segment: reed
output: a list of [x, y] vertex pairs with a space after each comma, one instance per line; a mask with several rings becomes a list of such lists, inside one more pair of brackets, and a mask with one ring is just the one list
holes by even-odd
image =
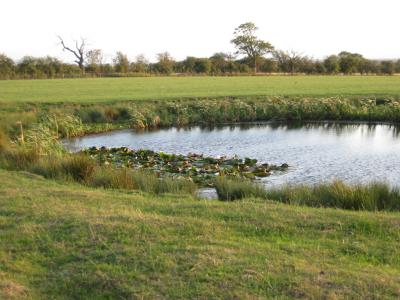
[[311, 186], [304, 185], [292, 186], [286, 186], [266, 190], [266, 198], [272, 200], [292, 204], [309, 206], [314, 207], [330, 207], [353, 210], [367, 210], [372, 211], [379, 210], [400, 211], [400, 190], [397, 188], [391, 188], [388, 184], [377, 182], [361, 185], [362, 184], [355, 185], [347, 184], [339, 180], [328, 183], [324, 183]]
[[155, 194], [169, 193], [178, 194], [192, 194], [196, 191], [197, 187], [193, 182], [183, 179], [175, 179], [166, 177], [160, 178], [155, 174], [142, 171], [137, 171], [125, 168], [116, 169], [118, 168], [102, 166], [104, 167], [97, 167], [89, 183], [91, 186], [116, 189], [135, 189]]
[[216, 179], [214, 183], [219, 199], [223, 201], [231, 201], [246, 198], [252, 197], [259, 198], [266, 198], [266, 192], [264, 188], [260, 185], [249, 180], [239, 179], [241, 180], [235, 179], [229, 179], [222, 177]]

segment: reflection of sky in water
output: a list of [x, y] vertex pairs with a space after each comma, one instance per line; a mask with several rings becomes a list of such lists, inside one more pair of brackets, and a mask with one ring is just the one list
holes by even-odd
[[293, 126], [264, 124], [260, 125], [227, 126], [212, 128], [204, 128], [196, 127], [181, 129], [173, 128], [143, 132], [135, 132], [126, 130], [74, 139], [70, 142], [69, 147], [75, 149], [92, 146], [104, 146], [111, 147], [124, 146], [136, 149], [141, 148], [170, 153], [180, 153], [185, 154], [192, 152], [215, 156], [224, 155], [256, 158], [260, 161], [278, 164], [287, 162], [291, 167], [289, 172], [262, 179], [268, 184], [297, 183], [305, 182], [312, 183], [339, 178], [352, 182], [367, 182], [373, 180], [388, 181], [393, 184], [400, 185], [400, 133], [399, 128], [387, 125], [321, 124], [310, 124], [302, 126]]

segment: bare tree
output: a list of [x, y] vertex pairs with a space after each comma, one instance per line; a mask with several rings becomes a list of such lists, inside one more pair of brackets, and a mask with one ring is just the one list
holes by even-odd
[[64, 51], [66, 50], [73, 54], [76, 58], [75, 62], [76, 62], [81, 70], [82, 73], [84, 73], [84, 69], [85, 55], [86, 57], [85, 51], [86, 43], [86, 39], [82, 38], [79, 44], [77, 40], [75, 40], [75, 50], [70, 47], [67, 46], [64, 41], [59, 35], [58, 37], [59, 39]]
[[273, 55], [278, 62], [280, 67], [282, 71], [287, 72], [291, 72], [289, 73], [293, 74], [298, 71], [299, 66], [301, 65], [302, 61], [304, 58], [301, 54], [293, 50], [289, 51], [277, 50], [273, 52]]

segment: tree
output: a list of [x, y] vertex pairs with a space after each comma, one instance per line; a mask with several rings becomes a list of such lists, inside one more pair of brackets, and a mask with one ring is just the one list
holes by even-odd
[[34, 78], [37, 76], [37, 61], [34, 57], [30, 56], [26, 56], [22, 58], [22, 59], [18, 64], [18, 71], [23, 77]]
[[392, 75], [395, 73], [395, 67], [396, 67], [394, 62], [390, 60], [386, 60], [381, 62], [381, 72], [385, 74]]
[[211, 70], [211, 63], [209, 59], [207, 58], [198, 58], [195, 60], [194, 71], [197, 73], [201, 73], [208, 74]]
[[340, 68], [343, 73], [348, 74], [359, 72], [361, 72], [361, 66], [365, 59], [364, 59], [362, 55], [356, 53], [352, 53], [344, 51], [343, 52], [339, 53], [340, 63]]
[[142, 73], [146, 73], [148, 70], [149, 66], [149, 62], [143, 54], [140, 54], [136, 56], [135, 60], [136, 61], [131, 64], [131, 68], [133, 72]]
[[277, 64], [276, 60], [271, 59], [267, 58], [260, 58], [260, 62], [258, 63], [260, 71], [266, 73], [270, 73], [277, 72], [278, 68], [278, 64]]
[[116, 72], [123, 73], [128, 73], [130, 63], [128, 57], [120, 51], [119, 50], [116, 54], [116, 56], [113, 60], [115, 66]]
[[15, 64], [13, 60], [4, 54], [0, 53], [0, 78], [5, 79], [9, 79], [13, 77], [14, 76], [15, 68]]
[[75, 40], [75, 50], [70, 47], [67, 46], [64, 41], [59, 35], [58, 37], [59, 39], [64, 51], [66, 50], [73, 54], [76, 58], [75, 63], [77, 63], [82, 73], [84, 73], [85, 69], [84, 68], [85, 59], [86, 53], [85, 55], [86, 40], [82, 37], [80, 42], [79, 44], [77, 40]]
[[331, 55], [326, 58], [325, 59], [323, 63], [325, 67], [327, 73], [333, 74], [337, 74], [340, 70], [340, 63], [339, 65], [340, 60], [338, 56], [336, 55]]
[[258, 28], [252, 22], [248, 22], [238, 26], [234, 32], [234, 37], [231, 41], [235, 46], [237, 50], [237, 54], [242, 54], [247, 55], [250, 60], [254, 63], [254, 73], [258, 72], [257, 71], [257, 58], [266, 54], [273, 50], [273, 46], [269, 43], [265, 41], [261, 40], [256, 37], [255, 33]]
[[395, 64], [395, 73], [400, 73], [400, 59], [396, 61]]
[[165, 74], [170, 74], [173, 72], [174, 64], [175, 63], [173, 59], [169, 53], [168, 52], [165, 52], [157, 54], [158, 61], [155, 66], [157, 72]]
[[289, 72], [293, 74], [299, 70], [303, 61], [306, 57], [304, 57], [299, 53], [295, 51], [289, 51], [277, 50], [272, 53], [278, 62], [281, 71], [285, 72]]
[[190, 56], [189, 56], [183, 61], [184, 71], [184, 72], [189, 73], [193, 73], [195, 68], [197, 58]]
[[228, 61], [227, 63], [228, 54], [227, 54], [220, 52], [219, 53], [215, 53], [214, 55], [210, 57], [211, 65], [211, 72], [215, 74], [224, 73], [228, 70], [227, 69]]
[[86, 59], [87, 65], [90, 71], [93, 72], [98, 73], [101, 71], [103, 59], [103, 54], [101, 49], [93, 49], [86, 52]]

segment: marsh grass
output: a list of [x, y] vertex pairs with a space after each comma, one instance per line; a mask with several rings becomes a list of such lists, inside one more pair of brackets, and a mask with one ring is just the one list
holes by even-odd
[[260, 185], [249, 180], [241, 179], [229, 179], [221, 177], [216, 179], [214, 183], [219, 199], [223, 201], [231, 201], [246, 198], [252, 197], [259, 198], [266, 198], [266, 190]]
[[309, 121], [355, 121], [400, 122], [400, 100], [393, 97], [383, 97], [383, 104], [373, 97], [368, 98], [354, 97], [322, 97], [318, 98], [296, 97], [230, 97], [151, 101], [129, 101], [112, 103], [82, 104], [77, 103], [63, 104], [34, 104], [25, 111], [22, 104], [13, 113], [8, 113], [9, 106], [3, 104], [0, 108], [1, 126], [11, 138], [16, 140], [21, 132], [16, 122], [22, 121], [24, 130], [28, 131], [39, 126], [45, 127], [57, 138], [80, 136], [86, 133], [98, 132], [118, 128], [130, 128], [139, 129], [171, 126], [210, 125], [239, 122], [280, 121], [298, 122]]
[[89, 183], [91, 186], [116, 189], [137, 189], [146, 192], [157, 194], [167, 193], [182, 194], [194, 194], [197, 188], [196, 184], [186, 179], [179, 179], [164, 177], [165, 178], [160, 178], [155, 174], [147, 172], [134, 170], [123, 168], [115, 169], [117, 168], [101, 166], [103, 167], [97, 167]]
[[300, 185], [296, 186], [286, 186], [267, 190], [266, 195], [268, 199], [282, 202], [290, 204], [295, 204], [316, 207], [331, 207], [354, 210], [367, 210], [371, 211], [378, 210], [385, 210], [396, 211], [400, 210], [400, 190], [397, 188], [392, 188], [387, 184], [378, 182], [362, 185], [353, 185], [347, 184], [339, 180], [333, 181], [335, 182], [318, 184], [313, 186]]
[[94, 171], [96, 165], [95, 162], [88, 157], [83, 155], [77, 154], [73, 154], [75, 155], [70, 155], [62, 159], [60, 164], [63, 171], [67, 176], [69, 176], [78, 182], [84, 183], [88, 183]]
[[8, 136], [4, 133], [4, 131], [0, 129], [0, 153], [9, 147], [9, 140]]
[[220, 178], [215, 181], [215, 186], [219, 199], [223, 201], [229, 201], [252, 197], [281, 202], [288, 204], [315, 207], [330, 207], [351, 210], [359, 210], [378, 211], [382, 210], [393, 211], [400, 211], [400, 192], [399, 188], [392, 188], [387, 183], [373, 182], [368, 184], [358, 185], [347, 184], [342, 181], [338, 180], [328, 183], [324, 183], [313, 185], [290, 185], [274, 188], [266, 188], [257, 183], [252, 182], [248, 180], [236, 180], [224, 178]]
[[[61, 154], [55, 153], [47, 155], [41, 155], [33, 149], [28, 149], [21, 147], [0, 147], [0, 168], [12, 170], [28, 171], [32, 173], [37, 174], [49, 179], [54, 179], [64, 181], [74, 181], [88, 186], [101, 187], [108, 189], [134, 189], [156, 194], [170, 193], [183, 194], [194, 194], [197, 188], [196, 184], [186, 179], [171, 178], [167, 177], [163, 178], [159, 178], [156, 174], [124, 168], [117, 168], [109, 166], [98, 166], [94, 160], [87, 156], [82, 154]], [[0, 146], [3, 140], [0, 137]]]

